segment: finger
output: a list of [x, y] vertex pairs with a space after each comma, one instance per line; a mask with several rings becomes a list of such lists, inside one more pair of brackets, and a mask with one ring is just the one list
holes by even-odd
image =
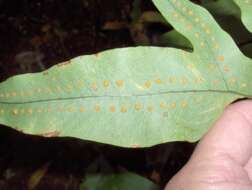
[[252, 154], [252, 100], [245, 100], [247, 101], [242, 101], [229, 106], [224, 112], [221, 118], [217, 121], [215, 125], [206, 135], [201, 141], [197, 147], [191, 159], [197, 161], [204, 159], [211, 159], [219, 156], [220, 155], [227, 155], [239, 164], [244, 165], [248, 162]]

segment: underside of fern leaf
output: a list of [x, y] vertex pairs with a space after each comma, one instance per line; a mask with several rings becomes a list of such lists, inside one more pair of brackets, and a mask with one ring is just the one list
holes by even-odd
[[252, 92], [252, 61], [243, 55], [230, 36], [220, 28], [213, 18], [205, 9], [186, 0], [153, 0], [154, 3], [170, 24], [191, 42], [193, 49], [193, 53], [173, 48], [147, 47], [126, 48], [110, 50], [94, 55], [81, 56], [66, 62], [57, 65], [48, 70], [41, 73], [20, 75], [11, 78], [0, 84], [0, 123], [29, 134], [48, 136], [65, 136], [100, 142], [125, 147], [146, 147], [172, 141], [197, 141], [213, 124], [226, 106], [236, 99], [251, 96]]

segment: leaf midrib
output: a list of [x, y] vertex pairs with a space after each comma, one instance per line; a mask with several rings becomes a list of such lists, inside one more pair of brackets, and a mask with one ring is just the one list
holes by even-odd
[[29, 104], [44, 103], [51, 102], [63, 101], [72, 100], [90, 99], [95, 98], [123, 98], [142, 97], [161, 96], [161, 95], [174, 94], [193, 93], [211, 93], [230, 94], [245, 97], [252, 98], [252, 95], [246, 94], [240, 92], [228, 90], [218, 90], [208, 89], [206, 90], [177, 90], [167, 91], [152, 93], [141, 94], [121, 95], [110, 95], [90, 96], [79, 96], [73, 97], [57, 98], [45, 99], [29, 101], [17, 102], [8, 102], [0, 101], [0, 104], [10, 105], [27, 104]]

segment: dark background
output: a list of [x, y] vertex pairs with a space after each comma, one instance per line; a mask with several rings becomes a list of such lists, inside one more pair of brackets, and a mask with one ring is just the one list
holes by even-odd
[[[157, 34], [173, 29], [161, 24], [148, 24], [140, 30], [135, 31], [131, 14], [133, 9], [133, 0], [15, 0], [0, 0], [0, 81], [17, 74], [42, 71], [58, 63], [80, 55], [95, 53], [107, 49], [130, 46], [142, 45], [143, 39], [147, 39], [149, 45], [157, 45], [154, 39]], [[37, 171], [44, 171], [35, 189], [43, 190], [58, 189], [77, 190], [87, 174], [92, 173], [111, 173], [128, 170], [149, 178], [163, 188], [166, 182], [183, 166], [190, 156], [195, 145], [187, 143], [169, 143], [146, 149], [124, 149], [112, 146], [66, 138], [49, 139], [21, 134], [4, 126], [0, 125], [0, 189], [15, 190], [28, 189], [32, 176]], [[215, 15], [219, 23], [230, 33], [240, 47], [251, 43], [251, 36], [239, 21], [232, 21], [242, 33], [238, 34], [233, 30], [234, 26], [225, 25], [222, 17]], [[150, 0], [143, 0], [140, 4], [140, 12], [156, 10]], [[103, 27], [112, 22], [110, 29]], [[247, 55], [252, 57], [249, 53], [244, 51]], [[202, 1], [193, 1], [199, 3]]]

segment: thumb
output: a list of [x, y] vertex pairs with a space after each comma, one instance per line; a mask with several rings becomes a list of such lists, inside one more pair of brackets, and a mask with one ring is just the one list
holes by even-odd
[[245, 165], [248, 161], [252, 154], [252, 100], [246, 100], [230, 105], [224, 112], [221, 118], [217, 121], [215, 125], [205, 136], [201, 141], [197, 147], [193, 155], [192, 160], [197, 161], [201, 159], [210, 159], [217, 156], [225, 154], [241, 165]]
[[[252, 174], [244, 169], [250, 161], [252, 153], [252, 100], [246, 100], [234, 104], [227, 107], [222, 116], [202, 139], [196, 148], [190, 160], [184, 167], [168, 184], [166, 188], [167, 190], [184, 189], [192, 190], [201, 189], [206, 189], [211, 184], [222, 182], [222, 186], [231, 184], [225, 182], [239, 183], [239, 187], [244, 186], [246, 190], [251, 181]], [[212, 185], [211, 188], [215, 188]]]

